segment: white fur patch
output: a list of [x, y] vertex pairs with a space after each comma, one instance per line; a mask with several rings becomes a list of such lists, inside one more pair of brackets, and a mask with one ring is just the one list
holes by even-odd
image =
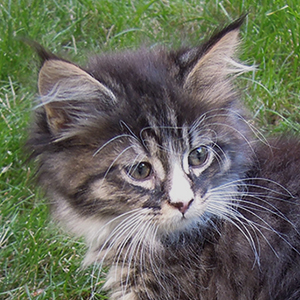
[[191, 186], [188, 178], [184, 172], [181, 166], [177, 161], [174, 165], [172, 172], [171, 179], [171, 187], [169, 192], [170, 202], [173, 203], [177, 203], [182, 202], [183, 204], [187, 204], [194, 198], [194, 194], [191, 188]]

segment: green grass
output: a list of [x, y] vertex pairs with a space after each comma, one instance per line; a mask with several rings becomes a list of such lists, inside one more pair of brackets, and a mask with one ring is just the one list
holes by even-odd
[[[80, 240], [67, 236], [53, 225], [49, 219], [46, 201], [32, 184], [33, 166], [27, 163], [23, 147], [26, 137], [26, 127], [28, 123], [36, 94], [36, 81], [38, 69], [38, 60], [30, 48], [20, 42], [20, 37], [28, 37], [39, 42], [51, 50], [73, 59], [78, 63], [86, 61], [86, 57], [97, 52], [128, 48], [136, 48], [139, 44], [154, 45], [159, 43], [168, 45], [196, 44], [221, 24], [227, 23], [244, 12], [249, 12], [242, 34], [243, 40], [242, 59], [258, 66], [257, 71], [251, 74], [244, 75], [239, 82], [245, 90], [245, 100], [255, 115], [257, 126], [265, 133], [288, 130], [300, 131], [300, 69], [299, 64], [300, 44], [300, 5], [298, 0], [286, 1], [282, 0], [246, 1], [235, 0], [221, 1], [178, 1], [137, 1], [71, 0], [67, 1], [3, 0], [0, 5], [0, 206], [0, 299], [88, 299], [92, 280], [89, 269], [81, 271], [80, 266], [85, 250], [84, 244]], [[98, 299], [105, 299], [104, 295], [99, 295]]]

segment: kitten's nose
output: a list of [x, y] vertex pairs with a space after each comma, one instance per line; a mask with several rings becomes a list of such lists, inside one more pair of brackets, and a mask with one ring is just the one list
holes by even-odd
[[183, 214], [187, 213], [185, 212], [187, 211], [194, 200], [195, 199], [191, 199], [188, 203], [180, 202], [176, 202], [174, 203], [170, 202], [170, 205], [176, 208]]

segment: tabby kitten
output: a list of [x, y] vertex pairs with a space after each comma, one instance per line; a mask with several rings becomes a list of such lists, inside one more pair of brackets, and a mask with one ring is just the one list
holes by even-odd
[[38, 80], [40, 104], [36, 110], [36, 117], [28, 143], [38, 164], [38, 179], [50, 199], [54, 217], [75, 233], [85, 237], [89, 249], [84, 263], [111, 267], [104, 288], [110, 291], [110, 299], [135, 300], [185, 300], [300, 299], [300, 210], [299, 206], [300, 160], [300, 141], [292, 138], [261, 139], [247, 120], [247, 115], [232, 84], [235, 75], [251, 70], [233, 58], [239, 43], [239, 29], [243, 19], [239, 19], [212, 37], [200, 47], [170, 51], [162, 48], [102, 55], [93, 59], [85, 69], [39, 49], [43, 61]]

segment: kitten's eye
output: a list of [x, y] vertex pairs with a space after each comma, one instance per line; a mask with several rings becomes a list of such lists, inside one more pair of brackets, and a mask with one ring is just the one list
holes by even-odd
[[197, 167], [202, 165], [206, 163], [204, 162], [207, 162], [209, 155], [209, 149], [205, 146], [201, 146], [191, 151], [188, 157], [188, 162], [191, 167]]
[[152, 172], [152, 165], [146, 162], [141, 162], [129, 168], [128, 171], [129, 176], [136, 180], [144, 180], [148, 178], [151, 174]]

